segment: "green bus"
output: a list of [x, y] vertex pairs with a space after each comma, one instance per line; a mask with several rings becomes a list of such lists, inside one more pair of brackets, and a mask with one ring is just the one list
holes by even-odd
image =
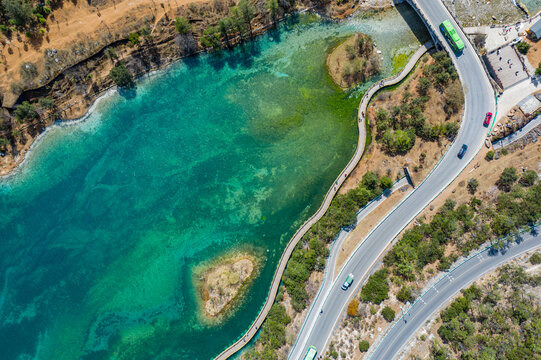
[[451, 46], [456, 53], [461, 53], [464, 48], [464, 44], [462, 40], [449, 20], [446, 20], [439, 25], [440, 29], [445, 36], [449, 42]]
[[317, 349], [313, 346], [309, 346], [308, 350], [304, 358], [304, 360], [314, 360], [316, 357], [317, 353]]

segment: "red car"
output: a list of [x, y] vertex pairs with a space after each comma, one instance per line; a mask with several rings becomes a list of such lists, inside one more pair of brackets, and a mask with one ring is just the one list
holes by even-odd
[[486, 115], [485, 119], [483, 123], [484, 126], [486, 127], [490, 124], [493, 114], [490, 112], [489, 111]]

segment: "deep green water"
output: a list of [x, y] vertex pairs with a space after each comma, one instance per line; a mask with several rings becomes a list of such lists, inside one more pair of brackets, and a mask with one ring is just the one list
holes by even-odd
[[[219, 56], [192, 57], [138, 83], [136, 97], [111, 96], [101, 102], [86, 122], [50, 129], [29, 156], [18, 175], [0, 182], [0, 359], [210, 359], [239, 337], [253, 320], [266, 297], [274, 269], [284, 247], [296, 228], [317, 209], [327, 189], [354, 152], [357, 136], [355, 113], [362, 89], [347, 95], [332, 85], [324, 67], [327, 51], [337, 40], [358, 30], [372, 35], [385, 58], [385, 75], [389, 75], [394, 55], [413, 52], [420, 43], [404, 19], [411, 21], [422, 41], [427, 40], [421, 23], [406, 6], [365, 19], [358, 18], [337, 24], [322, 21], [312, 15], [303, 15], [248, 44]], [[264, 267], [242, 303], [221, 326], [204, 323], [198, 314], [191, 275], [193, 266], [233, 250], [252, 251], [264, 260]]]

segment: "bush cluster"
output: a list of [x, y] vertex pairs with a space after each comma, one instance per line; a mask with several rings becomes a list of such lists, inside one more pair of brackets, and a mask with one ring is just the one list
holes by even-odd
[[442, 325], [438, 328], [438, 332], [445, 345], [434, 344], [432, 350], [432, 359], [458, 358], [463, 359], [535, 359], [541, 357], [541, 350], [538, 339], [541, 334], [541, 309], [527, 293], [524, 289], [524, 285], [538, 286], [541, 282], [541, 277], [529, 276], [522, 268], [505, 265], [500, 269], [498, 282], [482, 288], [473, 285], [462, 291], [462, 295], [452, 302], [446, 309], [441, 312]]

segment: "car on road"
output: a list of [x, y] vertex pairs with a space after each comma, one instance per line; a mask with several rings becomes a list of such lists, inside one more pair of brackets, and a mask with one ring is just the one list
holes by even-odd
[[487, 112], [487, 113], [484, 120], [483, 124], [486, 128], [489, 125], [492, 119], [493, 114], [491, 112]]
[[317, 353], [317, 349], [313, 346], [309, 346], [308, 350], [304, 358], [304, 360], [314, 360], [316, 357]]
[[350, 273], [343, 284], [341, 288], [343, 289], [341, 290], [346, 290], [350, 287], [353, 282], [354, 278], [353, 274]]
[[457, 155], [459, 159], [462, 159], [464, 156], [468, 148], [469, 147], [465, 144], [463, 144], [460, 150]]

